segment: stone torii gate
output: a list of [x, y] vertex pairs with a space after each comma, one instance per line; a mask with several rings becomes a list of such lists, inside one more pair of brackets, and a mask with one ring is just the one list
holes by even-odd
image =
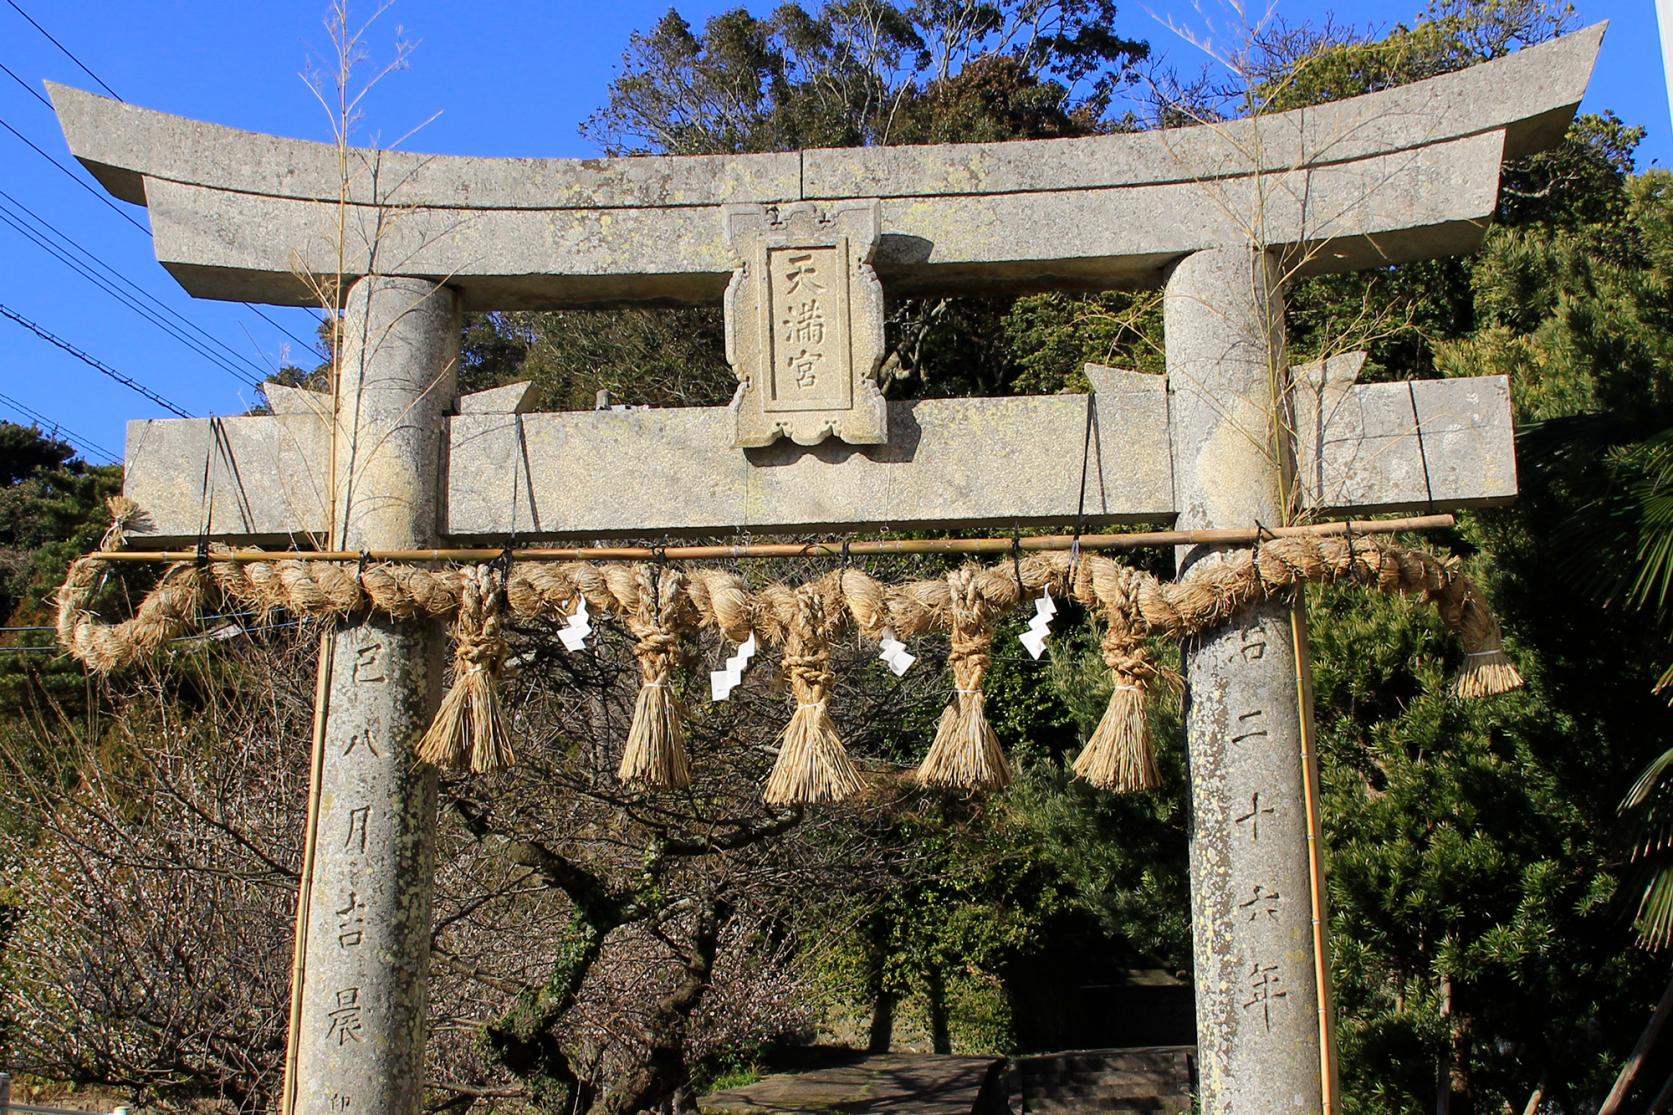
[[[1173, 521], [1180, 529], [1277, 524], [1302, 514], [1478, 507], [1507, 502], [1516, 492], [1508, 385], [1504, 376], [1359, 386], [1354, 355], [1286, 369], [1281, 286], [1290, 278], [1473, 250], [1495, 210], [1501, 163], [1556, 142], [1580, 101], [1602, 38], [1602, 25], [1458, 73], [1321, 107], [1213, 126], [1080, 139], [731, 156], [505, 161], [354, 151], [355, 179], [343, 182], [336, 149], [175, 118], [56, 85], [50, 90], [73, 153], [115, 197], [149, 208], [157, 258], [192, 295], [293, 306], [315, 297], [305, 274], [337, 276], [345, 323], [336, 400], [271, 385], [272, 416], [131, 423], [124, 490], [150, 515], [134, 538], [262, 543], [328, 539], [340, 550], [715, 532], [1068, 524], [1084, 505], [1088, 525]], [[1306, 748], [1305, 621], [1299, 607], [1272, 602], [1187, 648], [1190, 841], [1201, 1106], [1206, 1113], [1318, 1110], [1329, 1066], [1315, 948], [1316, 893], [1304, 781], [1317, 775]], [[337, 633], [321, 685], [323, 727], [299, 910], [288, 1112], [417, 1112], [431, 919], [435, 777], [410, 754], [440, 695], [442, 633], [433, 625], [371, 621]], [[877, 391], [884, 296], [1160, 286], [1164, 290], [1166, 377], [1090, 368], [1096, 395], [888, 402]], [[723, 302], [740, 391], [731, 408], [527, 414], [522, 386], [454, 397], [461, 310]], [[1181, 566], [1218, 557], [1201, 546], [1180, 554]]]

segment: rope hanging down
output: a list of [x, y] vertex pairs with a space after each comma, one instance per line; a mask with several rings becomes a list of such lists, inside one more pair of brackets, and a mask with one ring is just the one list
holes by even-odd
[[[419, 758], [440, 765], [491, 771], [512, 761], [496, 691], [506, 655], [504, 619], [562, 618], [584, 600], [594, 612], [616, 616], [632, 633], [642, 682], [619, 774], [623, 782], [653, 790], [689, 786], [683, 710], [672, 688], [681, 639], [708, 630], [739, 644], [752, 634], [781, 651], [781, 668], [796, 703], [764, 793], [776, 805], [840, 800], [856, 792], [861, 781], [831, 718], [831, 642], [850, 628], [871, 640], [949, 634], [954, 691], [916, 778], [922, 785], [969, 790], [999, 788], [1010, 782], [1010, 767], [986, 716], [982, 690], [996, 627], [1005, 613], [1048, 590], [1096, 612], [1107, 627], [1100, 646], [1114, 686], [1106, 713], [1073, 767], [1077, 775], [1102, 788], [1125, 791], [1154, 788], [1157, 776], [1146, 713], [1147, 691], [1168, 678], [1150, 657], [1150, 638], [1185, 638], [1221, 624], [1252, 602], [1309, 584], [1348, 584], [1432, 601], [1446, 625], [1459, 633], [1466, 653], [1454, 689], [1461, 698], [1482, 698], [1516, 689], [1523, 681], [1503, 651], [1500, 629], [1479, 592], [1451, 559], [1372, 538], [1313, 535], [1275, 538], [1169, 583], [1098, 553], [1048, 552], [960, 568], [943, 577], [888, 586], [849, 565], [797, 586], [776, 583], [751, 592], [739, 576], [720, 568], [675, 569], [659, 564], [504, 562], [493, 566], [442, 568], [380, 563], [364, 567], [278, 558], [270, 562], [218, 560], [173, 563], [127, 621], [103, 624], [88, 609], [109, 561], [98, 552], [75, 561], [59, 593], [58, 636], [67, 650], [94, 672], [108, 673], [155, 654], [217, 608], [231, 606], [266, 617], [278, 612], [333, 620], [374, 612], [394, 619], [453, 618], [454, 683], [418, 749]], [[106, 545], [116, 545], [136, 509], [118, 496]]]

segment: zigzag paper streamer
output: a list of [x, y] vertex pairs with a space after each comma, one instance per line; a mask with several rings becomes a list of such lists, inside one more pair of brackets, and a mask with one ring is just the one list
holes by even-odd
[[569, 617], [566, 626], [558, 632], [559, 637], [566, 649], [571, 652], [581, 652], [586, 650], [585, 640], [592, 632], [586, 601], [584, 597], [578, 597], [578, 606], [576, 612]]
[[716, 701], [728, 700], [733, 689], [741, 683], [742, 676], [757, 648], [755, 635], [752, 631], [743, 643], [739, 644], [737, 652], [727, 659], [723, 669], [710, 672], [712, 697]]
[[1019, 639], [1035, 660], [1040, 658], [1045, 648], [1045, 640], [1050, 634], [1050, 623], [1057, 611], [1048, 587], [1036, 601], [1036, 610], [1028, 625], [1028, 630], [1020, 635]]
[[882, 633], [879, 644], [880, 649], [879, 658], [886, 663], [896, 676], [902, 676], [916, 660], [916, 656], [908, 653], [904, 644], [895, 638], [891, 629], [885, 629]]

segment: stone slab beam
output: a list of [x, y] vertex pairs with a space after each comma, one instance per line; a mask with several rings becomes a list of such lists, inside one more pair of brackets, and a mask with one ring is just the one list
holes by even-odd
[[1292, 368], [1297, 481], [1303, 506], [1329, 512], [1352, 510], [1362, 513], [1433, 507], [1464, 508], [1499, 505], [1511, 501], [1517, 491], [1513, 420], [1508, 377], [1500, 375], [1444, 380], [1359, 384], [1354, 382], [1366, 354], [1353, 353]]
[[[1088, 407], [1083, 395], [892, 402], [888, 444], [865, 447], [776, 445], [744, 452], [730, 447], [734, 418], [728, 407], [518, 414], [523, 392], [504, 388], [463, 398], [449, 425], [441, 535], [447, 539], [547, 539], [892, 527], [918, 529], [953, 523], [990, 528], [1071, 524], [1076, 517]], [[1318, 388], [1297, 387], [1296, 404], [1302, 501], [1318, 513], [1345, 514], [1504, 504], [1516, 496], [1508, 386], [1502, 376], [1357, 386], [1339, 373], [1326, 406]], [[216, 420], [146, 420], [129, 423], [126, 491], [150, 516], [133, 537], [159, 543], [190, 542], [204, 526], [229, 541], [303, 543], [324, 532], [329, 431], [307, 401], [274, 400], [292, 413]], [[1178, 510], [1169, 451], [1169, 411], [1165, 378], [1091, 367], [1096, 393], [1085, 511], [1089, 526], [1171, 522]]]
[[[1501, 161], [1553, 142], [1581, 100], [1603, 33], [1601, 25], [1464, 71], [1341, 102], [1223, 124], [1081, 139], [816, 151], [758, 155], [575, 160], [480, 159], [355, 150], [350, 158], [350, 239], [354, 273], [397, 273], [448, 282], [472, 309], [718, 301], [731, 271], [722, 218], [727, 204], [880, 199], [883, 231], [875, 266], [891, 296], [951, 291], [1159, 286], [1166, 266], [1192, 252], [1251, 239], [1289, 251], [1287, 265], [1304, 274], [1471, 250], [1493, 210]], [[192, 294], [202, 297], [309, 305], [315, 296], [296, 271], [334, 275], [339, 172], [335, 148], [182, 120], [56, 85], [50, 87], [72, 151], [115, 196], [150, 207], [158, 258]]]

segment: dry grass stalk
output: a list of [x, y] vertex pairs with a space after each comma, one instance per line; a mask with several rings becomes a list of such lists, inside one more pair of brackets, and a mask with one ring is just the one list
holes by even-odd
[[653, 789], [683, 789], [691, 786], [691, 776], [684, 741], [684, 714], [679, 701], [673, 694], [667, 681], [647, 681], [642, 684], [636, 699], [633, 717], [618, 776], [622, 784]]
[[1073, 767], [1075, 774], [1098, 788], [1118, 792], [1130, 792], [1154, 789], [1160, 785], [1146, 708], [1146, 694], [1140, 686], [1129, 684], [1117, 684], [1104, 714]]
[[828, 712], [828, 698], [834, 679], [830, 666], [829, 636], [845, 622], [840, 570], [793, 591], [776, 587], [765, 592], [762, 613], [766, 635], [783, 644], [782, 669], [798, 705], [780, 740], [779, 754], [764, 789], [764, 801], [775, 806], [841, 801], [860, 790], [860, 778]]
[[922, 786], [972, 791], [1002, 789], [1012, 782], [1012, 772], [1000, 742], [985, 715], [985, 697], [980, 691], [965, 692], [961, 690], [942, 713], [934, 742], [914, 776]]
[[1454, 692], [1463, 699], [1480, 699], [1504, 694], [1521, 687], [1524, 680], [1503, 649], [1501, 629], [1473, 582], [1462, 574], [1455, 574], [1434, 596], [1438, 610], [1446, 623], [1459, 632], [1466, 653], [1454, 682]]
[[861, 789], [859, 775], [828, 713], [825, 700], [799, 704], [781, 738], [779, 754], [765, 787], [763, 798], [769, 805], [789, 805], [841, 801]]

